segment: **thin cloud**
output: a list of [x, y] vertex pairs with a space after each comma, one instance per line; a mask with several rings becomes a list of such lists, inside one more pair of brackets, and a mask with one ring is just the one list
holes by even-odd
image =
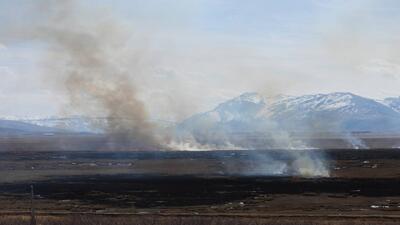
[[5, 45], [1, 43], [0, 44], [0, 51], [5, 50], [7, 49], [6, 45]]

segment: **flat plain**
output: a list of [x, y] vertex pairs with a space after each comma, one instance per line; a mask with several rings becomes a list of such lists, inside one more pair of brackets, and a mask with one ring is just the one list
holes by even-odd
[[[30, 196], [30, 184], [34, 187], [34, 207], [39, 220], [45, 221], [41, 224], [51, 224], [55, 221], [83, 220], [89, 218], [118, 219], [126, 224], [133, 219], [146, 221], [151, 225], [149, 218], [153, 218], [153, 223], [160, 224], [166, 221], [187, 220], [201, 220], [196, 224], [210, 224], [210, 220], [227, 221], [237, 217], [237, 224], [294, 224], [289, 222], [295, 220], [300, 224], [351, 224], [371, 224], [373, 220], [383, 224], [396, 224], [400, 219], [400, 151], [396, 149], [377, 149], [361, 150], [351, 149], [303, 150], [201, 151], [197, 152], [181, 151], [91, 151], [41, 150], [35, 145], [33, 151], [26, 150], [2, 151], [0, 155], [0, 205], [1, 221], [26, 220], [32, 206]], [[302, 176], [288, 171], [277, 174], [272, 173], [271, 167], [259, 166], [266, 164], [270, 165], [291, 162], [304, 155], [322, 159], [330, 173], [329, 177]]]

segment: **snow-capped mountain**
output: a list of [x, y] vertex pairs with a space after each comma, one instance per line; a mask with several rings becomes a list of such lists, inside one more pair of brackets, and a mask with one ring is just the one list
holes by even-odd
[[[317, 132], [321, 131], [334, 132], [355, 132], [359, 131], [382, 132], [387, 132], [400, 131], [400, 114], [398, 110], [399, 104], [393, 104], [397, 101], [392, 101], [392, 104], [384, 104], [381, 102], [349, 93], [336, 93], [298, 96], [279, 96], [271, 98], [264, 97], [257, 93], [247, 93], [223, 103], [219, 105], [211, 111], [195, 115], [191, 117], [179, 124], [179, 129], [189, 131], [193, 133], [205, 133], [210, 131], [214, 131], [228, 133], [234, 133], [251, 131], [256, 132], [264, 132], [280, 130], [295, 132]], [[208, 131], [204, 131], [205, 127]]]
[[21, 121], [26, 123], [33, 124], [38, 126], [55, 128], [64, 130], [72, 132], [91, 133], [101, 133], [103, 128], [107, 122], [107, 118], [87, 117], [74, 116], [72, 117], [60, 118], [54, 117], [39, 119], [22, 119]]
[[[400, 98], [387, 98], [383, 100], [375, 100], [348, 93], [339, 92], [335, 93], [298, 96], [284, 96], [266, 97], [254, 92], [244, 94], [220, 104], [211, 111], [197, 114], [177, 124], [163, 121], [152, 121], [165, 127], [176, 127], [179, 133], [188, 133], [194, 136], [212, 135], [217, 139], [227, 134], [244, 133], [264, 133], [281, 131], [298, 132], [336, 132], [340, 133], [353, 132], [400, 132]], [[101, 133], [107, 125], [107, 118], [85, 117], [76, 116], [65, 118], [24, 119], [16, 121], [3, 120], [0, 129], [12, 129], [32, 131], [36, 129], [42, 131], [61, 131], [92, 133]]]
[[19, 121], [7, 120], [0, 120], [0, 134], [31, 134], [40, 133], [44, 134], [45, 133], [49, 133], [60, 132], [60, 130], [58, 129], [47, 127], [40, 126], [32, 124]]
[[[24, 119], [20, 121], [40, 126], [55, 128], [73, 132], [90, 133], [103, 133], [105, 128], [106, 128], [110, 118], [102, 117], [86, 117], [75, 116], [71, 117], [59, 118], [56, 117], [40, 119]], [[169, 121], [159, 120], [155, 121], [150, 121], [158, 124], [163, 127], [169, 127], [175, 124]], [[119, 120], [124, 120], [123, 118]], [[116, 118], [113, 119], [116, 120]]]
[[388, 97], [390, 98], [386, 98], [381, 102], [384, 104], [396, 111], [399, 112], [400, 112], [400, 97]]
[[[35, 118], [30, 119], [28, 118], [17, 119], [13, 118], [14, 121], [18, 121], [42, 127], [52, 128], [69, 132], [82, 133], [86, 133], [99, 134], [104, 133], [111, 119], [111, 118], [101, 117], [99, 117], [71, 116], [73, 117], [66, 117], [60, 118], [56, 117], [44, 118], [41, 119]], [[150, 122], [157, 124], [161, 127], [171, 127], [175, 126], [175, 123], [169, 121], [161, 120], [151, 120]], [[118, 118], [112, 118], [112, 121], [119, 121], [123, 123], [130, 119]]]
[[392, 108], [377, 101], [359, 96], [349, 93], [333, 93], [327, 94], [308, 95], [288, 98], [274, 103], [264, 109], [270, 117], [269, 118], [276, 122], [282, 127], [289, 130], [306, 130], [340, 132], [367, 131], [374, 131], [378, 132], [399, 130], [400, 120], [400, 114]]

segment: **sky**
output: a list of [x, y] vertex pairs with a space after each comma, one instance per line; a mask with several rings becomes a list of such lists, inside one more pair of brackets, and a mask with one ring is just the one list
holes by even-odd
[[[210, 110], [218, 104], [245, 92], [256, 91], [267, 96], [280, 94], [295, 95], [336, 92], [350, 92], [367, 97], [379, 99], [390, 96], [400, 96], [400, 13], [400, 0], [251, 0], [247, 1], [237, 0], [89, 0], [80, 2], [80, 8], [97, 11], [97, 15], [111, 15], [129, 34], [126, 51], [139, 52], [143, 68], [142, 73], [132, 76], [140, 99], [144, 102], [152, 118], [179, 121], [195, 113]], [[48, 75], [46, 58], [53, 53], [39, 40], [24, 40], [11, 35], [19, 25], [29, 27], [42, 12], [39, 8], [32, 9], [37, 0], [0, 0], [0, 117], [44, 117], [65, 115], [68, 98], [64, 89], [54, 85]], [[95, 23], [98, 18], [86, 17]], [[52, 76], [57, 77], [56, 71]]]

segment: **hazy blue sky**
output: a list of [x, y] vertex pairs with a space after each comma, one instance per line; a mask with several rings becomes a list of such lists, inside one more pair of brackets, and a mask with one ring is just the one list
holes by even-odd
[[[89, 0], [81, 2], [82, 7], [93, 8], [114, 16], [130, 33], [129, 42], [133, 51], [140, 49], [147, 61], [145, 73], [134, 79], [141, 95], [153, 117], [178, 120], [196, 112], [210, 109], [218, 103], [247, 91], [258, 91], [264, 95], [287, 94], [293, 95], [344, 91], [375, 98], [400, 95], [400, 12], [400, 1], [393, 0], [248, 0]], [[10, 33], [17, 24], [29, 25], [33, 19], [41, 14], [40, 10], [31, 10], [35, 0], [0, 0], [0, 116], [47, 116], [59, 114], [67, 101], [64, 91], [49, 84], [47, 76], [43, 76], [43, 59], [48, 50], [38, 41], [28, 41], [14, 40]], [[97, 18], [88, 18], [96, 22]]]

